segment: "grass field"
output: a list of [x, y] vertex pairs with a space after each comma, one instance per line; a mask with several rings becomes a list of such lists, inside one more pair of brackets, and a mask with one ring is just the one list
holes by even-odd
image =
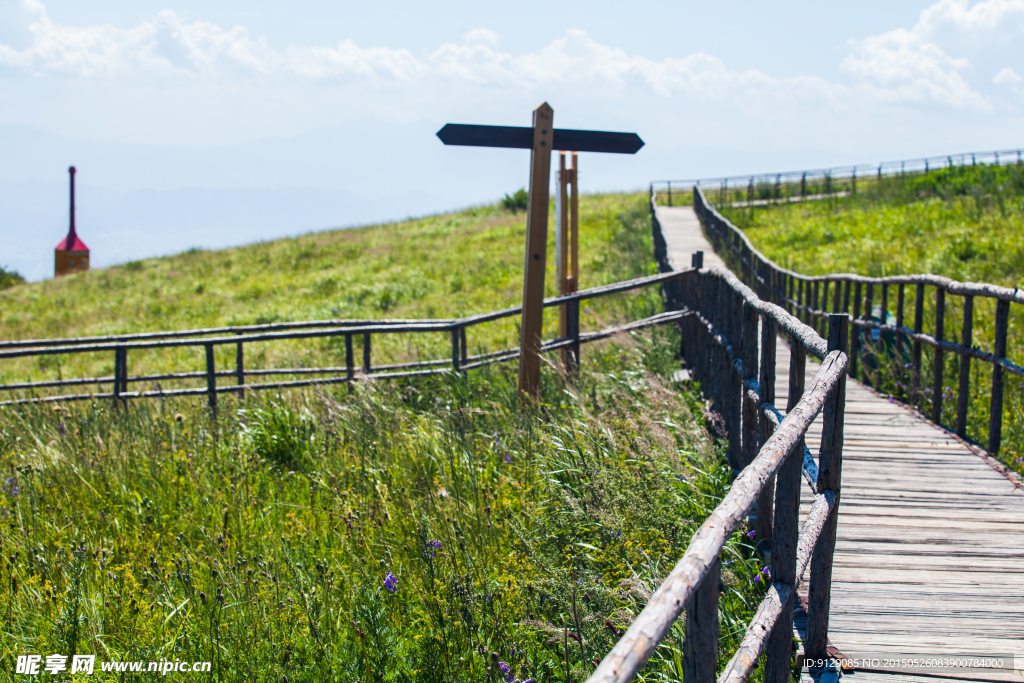
[[[1018, 288], [1024, 278], [1024, 169], [1018, 166], [989, 167], [980, 165], [937, 170], [930, 173], [888, 178], [851, 197], [763, 207], [727, 209], [722, 213], [745, 231], [757, 247], [781, 266], [812, 275], [847, 272], [876, 276], [929, 272], [962, 281], [988, 282]], [[1002, 460], [1019, 472], [1024, 472], [1024, 388], [1018, 380], [1008, 375], [1005, 398]], [[981, 444], [987, 443], [991, 365], [973, 361], [968, 436]], [[910, 403], [919, 399], [928, 410], [931, 395], [912, 396], [906, 359], [899, 355], [882, 362], [874, 381], [882, 390]], [[983, 349], [993, 350], [994, 303], [977, 298], [975, 302], [973, 343]], [[958, 359], [946, 353], [944, 372], [943, 424], [955, 423]], [[1012, 305], [1007, 353], [1017, 364], [1024, 362], [1024, 310]], [[963, 317], [959, 297], [948, 297], [945, 315], [946, 339], [958, 339]], [[924, 330], [933, 330], [935, 305], [933, 290], [928, 289]], [[923, 375], [930, 388], [931, 351], [926, 347]], [[912, 319], [914, 289], [910, 286], [906, 306], [908, 325]], [[889, 298], [890, 313], [894, 314], [895, 290]]]
[[[210, 660], [212, 670], [189, 681], [582, 681], [681, 555], [692, 532], [725, 493], [730, 477], [719, 446], [707, 434], [701, 400], [665, 379], [678, 367], [676, 333], [666, 328], [584, 347], [580, 380], [568, 384], [553, 367], [544, 367], [541, 403], [524, 406], [516, 396], [516, 365], [491, 366], [469, 374], [358, 385], [354, 393], [311, 390], [224, 399], [218, 421], [196, 400], [135, 402], [120, 411], [99, 402], [68, 407], [24, 406], [0, 410], [0, 466], [4, 471], [0, 528], [0, 669], [12, 671], [18, 654], [95, 654], [98, 661]], [[18, 285], [2, 293], [3, 336], [36, 337], [319, 317], [432, 317], [482, 311], [514, 304], [520, 295], [523, 218], [485, 208], [390, 226], [315, 235], [217, 253], [194, 252], [45, 283]], [[655, 268], [643, 196], [603, 196], [583, 201], [583, 286], [652, 273]], [[765, 586], [757, 551], [739, 533], [725, 550], [720, 659], [723, 664], [737, 644]], [[613, 323], [658, 311], [660, 296], [652, 291], [592, 306], [588, 321]], [[681, 623], [646, 668], [645, 680], [681, 680]], [[498, 330], [478, 343], [508, 343], [515, 330]], [[152, 367], [172, 367], [182, 359], [152, 357]], [[98, 670], [82, 680], [123, 680]], [[334, 352], [329, 348], [310, 351], [312, 361]]]
[[[363, 319], [456, 317], [521, 304], [525, 216], [487, 206], [384, 226], [319, 233], [216, 252], [195, 250], [166, 258], [150, 259], [43, 282], [17, 285], [0, 292], [0, 339], [80, 336], [316, 319], [351, 318]], [[643, 245], [612, 238], [621, 231], [621, 216], [626, 215], [633, 231], [649, 231], [639, 195], [588, 195], [581, 207], [580, 262], [582, 288], [625, 279], [625, 273], [656, 273], [648, 254], [629, 253]], [[113, 352], [0, 362], [0, 381], [52, 380], [59, 377], [112, 376]], [[345, 365], [342, 338], [307, 342], [275, 342], [247, 346], [247, 364], [254, 368]], [[373, 340], [374, 364], [450, 356], [450, 338], [440, 333], [433, 335], [380, 335]], [[195, 371], [206, 367], [203, 347], [130, 352], [130, 373]], [[471, 353], [515, 346], [518, 341], [517, 320], [507, 319], [470, 329], [468, 343]], [[581, 312], [582, 329], [596, 329], [621, 312], [616, 303], [593, 302]], [[218, 347], [217, 367], [233, 366], [232, 348]], [[549, 268], [547, 295], [556, 294], [553, 266]], [[555, 336], [557, 321], [549, 315], [546, 336]], [[552, 228], [549, 243], [550, 264], [554, 254]]]

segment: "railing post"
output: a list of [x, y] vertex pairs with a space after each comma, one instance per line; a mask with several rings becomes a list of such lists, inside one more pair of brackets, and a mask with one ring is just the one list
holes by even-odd
[[904, 310], [905, 296], [905, 284], [899, 283], [897, 291], [897, 298], [896, 325], [898, 331], [896, 337], [897, 349], [903, 335], [903, 329], [905, 322]]
[[[873, 345], [872, 341], [873, 335], [873, 328], [867, 327], [861, 327], [862, 335], [865, 339], [866, 343], [862, 352], [862, 361], [865, 367], [862, 371], [862, 380], [867, 384], [877, 386], [877, 382], [873, 380], [870, 374], [870, 367], [874, 362]], [[873, 293], [874, 287], [872, 283], [866, 283], [865, 288], [864, 311], [863, 320], [867, 322], [871, 321], [873, 316]]]
[[461, 354], [460, 351], [460, 341], [459, 328], [454, 326], [451, 330], [452, 356], [452, 363], [453, 369], [457, 374], [460, 369]]
[[841, 294], [843, 288], [842, 281], [835, 281], [835, 286], [833, 296], [832, 312], [836, 313], [845, 312], [840, 310]]
[[[740, 338], [740, 354], [743, 372], [742, 380], [739, 384], [740, 394], [739, 398], [742, 408], [741, 468], [750, 464], [756, 456], [758, 451], [757, 435], [759, 406], [755, 406], [747, 397], [746, 380], [756, 380], [758, 376], [758, 314], [752, 305], [738, 297], [741, 302], [742, 309], [737, 332]], [[734, 401], [738, 398], [733, 394], [728, 400]]]
[[[962, 438], [966, 437], [966, 427], [969, 398], [970, 367], [971, 357], [965, 353], [961, 353], [960, 358], [957, 415], [956, 426], [956, 434]], [[973, 320], [973, 296], [964, 296], [963, 307], [963, 319], [961, 343], [965, 350], [971, 348], [972, 344]]]
[[798, 283], [797, 294], [797, 309], [795, 314], [798, 319], [806, 323], [806, 314], [804, 310], [805, 296], [804, 297], [805, 285], [805, 281], [801, 278]]
[[[823, 424], [819, 458], [819, 469], [817, 488], [820, 493], [829, 490], [835, 493], [836, 502], [816, 543], [811, 561], [808, 600], [807, 637], [805, 645], [806, 657], [813, 660], [827, 658], [828, 632], [832, 571], [840, 495], [846, 384], [845, 375], [839, 381], [823, 406]], [[846, 350], [848, 316], [841, 314], [834, 314], [829, 317], [828, 351]]]
[[353, 342], [351, 334], [344, 334], [345, 344], [346, 366], [346, 373], [348, 392], [351, 394], [353, 390], [352, 385], [354, 377], [354, 365]]
[[718, 603], [720, 587], [721, 560], [716, 558], [686, 604], [685, 633], [683, 660], [683, 679], [689, 683], [712, 683], [716, 682], [717, 666], [717, 648], [719, 631], [718, 616]]
[[993, 456], [998, 453], [1001, 445], [1001, 434], [1004, 384], [1002, 367], [998, 362], [1006, 357], [1006, 346], [1009, 312], [1009, 301], [998, 300], [996, 306], [994, 353], [997, 361], [993, 365], [992, 390], [990, 408], [989, 435], [988, 452]]
[[[934, 350], [932, 399], [932, 421], [937, 424], [941, 424], [943, 398], [944, 352], [942, 348], [937, 346]], [[944, 335], [945, 291], [941, 286], [936, 289], [935, 340], [943, 341]]]
[[[792, 586], [796, 585], [796, 553], [798, 541], [799, 511], [804, 442], [802, 437], [780, 466], [776, 476], [774, 522], [771, 551], [771, 580]], [[793, 593], [785, 606], [769, 637], [765, 650], [764, 683], [789, 683], [791, 671], [793, 616]], [[787, 413], [795, 407], [804, 392], [806, 359], [806, 351], [798, 339], [791, 337], [790, 347], [789, 394], [787, 402]]]
[[819, 281], [815, 280], [812, 286], [812, 290], [811, 307], [812, 311], [811, 316], [812, 326], [816, 332], [821, 329], [822, 322], [816, 312], [820, 310], [819, 305]]
[[673, 206], [672, 199], [672, 192], [671, 181], [668, 181], [668, 192], [667, 190], [668, 198], [668, 206], [671, 207]]
[[126, 391], [127, 381], [127, 347], [117, 347], [115, 351], [114, 383], [113, 388], [113, 400], [115, 408], [119, 407], [123, 401], [120, 395]]
[[214, 357], [214, 346], [211, 342], [205, 344], [207, 392], [208, 396], [208, 404], [214, 418], [216, 419], [217, 415], [217, 403], [216, 380]]
[[[761, 315], [761, 354], [758, 381], [761, 406], [767, 403], [775, 405], [775, 387], [776, 375], [775, 371], [776, 355], [777, 324], [774, 318], [766, 314]], [[774, 478], [765, 485], [758, 499], [756, 536], [761, 541], [772, 543], [774, 495]], [[768, 439], [772, 430], [760, 406], [757, 407], [759, 430], [757, 445], [758, 451]]]
[[[237, 385], [240, 387], [244, 387], [245, 382], [244, 367], [244, 347], [243, 342], [236, 342], [236, 375]], [[239, 389], [239, 398], [244, 398], [244, 389]]]
[[[858, 362], [861, 350], [860, 346], [861, 328], [853, 324], [850, 333], [852, 340], [850, 355], [850, 365], [849, 376], [858, 378]], [[851, 321], [860, 321], [861, 316], [862, 292], [862, 286], [860, 281], [856, 281], [854, 288], [853, 315]]]
[[466, 373], [465, 366], [467, 364], [468, 356], [468, 351], [466, 327], [462, 326], [459, 333], [460, 337], [461, 365], [464, 374]]
[[[920, 387], [922, 343], [918, 338], [913, 340], [912, 362], [911, 399], [914, 406], [921, 408], [921, 392]], [[919, 282], [916, 286], [915, 306], [914, 333], [919, 334], [923, 331], [924, 284]]]
[[367, 332], [363, 334], [363, 373], [369, 375], [371, 371], [371, 333]]

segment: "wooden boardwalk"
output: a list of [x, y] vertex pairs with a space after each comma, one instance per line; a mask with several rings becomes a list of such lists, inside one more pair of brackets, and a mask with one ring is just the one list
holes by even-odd
[[[852, 378], [847, 385], [841, 500], [833, 578], [829, 636], [832, 643], [846, 656], [859, 659], [912, 658], [1015, 657], [1011, 669], [933, 670], [928, 677], [912, 667], [898, 667], [903, 673], [876, 673], [863, 670], [845, 674], [858, 683], [882, 683], [972, 680], [1024, 681], [1024, 491], [955, 438], [898, 403], [892, 403]], [[673, 266], [688, 267], [691, 252], [702, 248], [707, 267], [724, 267], [702, 234], [696, 216], [689, 207], [657, 209]], [[786, 343], [778, 344], [777, 405], [786, 405], [789, 354]], [[816, 455], [820, 429], [819, 423], [808, 434], [808, 446]], [[805, 485], [801, 509], [807, 511], [813, 495]], [[818, 369], [815, 363], [807, 368], [808, 383]]]

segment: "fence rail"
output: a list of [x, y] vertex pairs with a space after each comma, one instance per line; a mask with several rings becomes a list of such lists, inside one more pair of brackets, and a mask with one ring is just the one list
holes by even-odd
[[661, 180], [652, 182], [651, 187], [656, 199], [662, 196], [669, 207], [679, 202], [680, 193], [687, 202], [692, 187], [699, 187], [703, 190], [717, 193], [716, 201], [718, 206], [751, 206], [855, 194], [858, 190], [858, 180], [863, 185], [877, 179], [890, 176], [927, 173], [942, 168], [980, 164], [997, 165], [1024, 164], [1024, 149], [984, 151], [906, 160], [818, 169], [685, 180]]
[[[744, 281], [756, 289], [761, 297], [782, 305], [817, 329], [825, 318], [834, 313], [850, 314], [851, 324], [859, 331], [850, 337], [850, 375], [870, 385], [875, 382], [863, 366], [873, 352], [860, 331], [889, 332], [911, 343], [911, 396], [917, 408], [923, 412], [925, 397], [931, 400], [929, 419], [966, 440], [970, 391], [970, 359], [975, 359], [992, 365], [992, 381], [987, 442], [981, 445], [994, 456], [1001, 448], [1004, 398], [1004, 373], [1024, 378], [1024, 368], [1007, 358], [1007, 339], [1011, 304], [1024, 304], [1024, 290], [983, 283], [961, 282], [930, 274], [871, 277], [845, 273], [816, 276], [806, 276], [781, 267], [756, 249], [744, 232], [725, 218], [710, 204], [701, 188], [692, 188], [694, 209], [717, 251], [737, 260]], [[960, 357], [955, 425], [942, 425], [945, 357], [947, 351]], [[975, 344], [974, 311], [976, 298], [995, 300], [995, 310], [992, 352], [981, 350]], [[946, 338], [947, 295], [961, 296], [962, 322], [958, 340]], [[934, 294], [933, 333], [924, 331], [924, 306], [929, 288]], [[926, 386], [922, 356], [923, 345], [933, 348], [930, 386]], [[914, 287], [913, 326], [907, 326], [906, 291], [907, 286]], [[895, 289], [896, 301], [895, 325], [887, 321], [891, 289]], [[880, 304], [878, 318], [873, 313], [876, 299]]]
[[[312, 321], [94, 337], [0, 342], [0, 359], [81, 353], [113, 352], [115, 375], [2, 384], [0, 390], [29, 391], [54, 388], [111, 385], [110, 391], [18, 398], [0, 402], [0, 406], [30, 403], [110, 399], [117, 401], [139, 398], [206, 395], [211, 408], [216, 408], [218, 394], [271, 389], [349, 383], [364, 379], [395, 379], [462, 371], [519, 357], [519, 348], [469, 355], [465, 331], [470, 327], [521, 314], [521, 306], [455, 319], [407, 320], [346, 320]], [[677, 321], [687, 313], [673, 310], [621, 325], [590, 332], [579, 330], [579, 302], [687, 278], [689, 270], [643, 277], [546, 299], [544, 307], [567, 306], [569, 313], [568, 336], [543, 342], [542, 351], [568, 349], [571, 364], [578, 364], [580, 346], [619, 333]], [[344, 336], [346, 360], [345, 367], [249, 369], [243, 364], [246, 343]], [[372, 335], [398, 333], [438, 333], [451, 335], [451, 358], [372, 366]], [[128, 351], [176, 347], [204, 347], [207, 363], [205, 371], [128, 375]], [[205, 378], [204, 387], [128, 391], [129, 383]], [[234, 370], [216, 370], [213, 349], [224, 345], [236, 347]], [[327, 375], [286, 381], [246, 383], [246, 377], [277, 375]], [[361, 335], [363, 343], [362, 366], [356, 367], [353, 338]], [[218, 385], [218, 379], [236, 379], [234, 384]]]

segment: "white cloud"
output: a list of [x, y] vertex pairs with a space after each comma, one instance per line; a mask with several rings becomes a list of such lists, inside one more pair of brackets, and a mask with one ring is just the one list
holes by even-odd
[[[582, 30], [571, 30], [535, 52], [515, 55], [498, 49], [499, 35], [487, 28], [474, 28], [458, 43], [444, 43], [431, 52], [417, 56], [407, 49], [378, 46], [365, 47], [346, 39], [332, 46], [291, 45], [279, 50], [241, 25], [226, 28], [202, 21], [186, 21], [170, 9], [127, 29], [109, 25], [67, 26], [51, 22], [40, 0], [19, 0], [20, 11], [13, 18], [25, 25], [32, 38], [28, 43], [0, 42], [0, 64], [33, 75], [57, 74], [90, 79], [131, 79], [160, 83], [167, 78], [243, 84], [250, 80], [261, 85], [326, 82], [347, 79], [408, 89], [415, 86], [484, 87], [537, 94], [555, 87], [581, 89], [592, 97], [622, 100], [630, 89], [639, 88], [661, 98], [681, 97], [698, 102], [722, 103], [749, 113], [779, 110], [796, 103], [806, 106], [854, 109], [869, 103], [938, 103], [959, 109], [991, 110], [993, 103], [969, 83], [973, 72], [971, 60], [951, 54], [945, 46], [948, 35], [983, 37], [1024, 27], [1024, 0], [988, 0], [971, 5], [965, 0], [941, 0], [921, 13], [912, 29], [901, 28], [858, 41], [840, 67], [847, 82], [836, 83], [812, 76], [777, 77], [757, 69], [732, 69], [719, 57], [701, 52], [656, 60], [595, 41]], [[1016, 78], [1015, 72], [999, 72], [997, 79]]]
[[993, 77], [992, 82], [997, 85], [1012, 85], [1020, 82], [1021, 78], [1012, 68], [1006, 67], [1001, 70]]

